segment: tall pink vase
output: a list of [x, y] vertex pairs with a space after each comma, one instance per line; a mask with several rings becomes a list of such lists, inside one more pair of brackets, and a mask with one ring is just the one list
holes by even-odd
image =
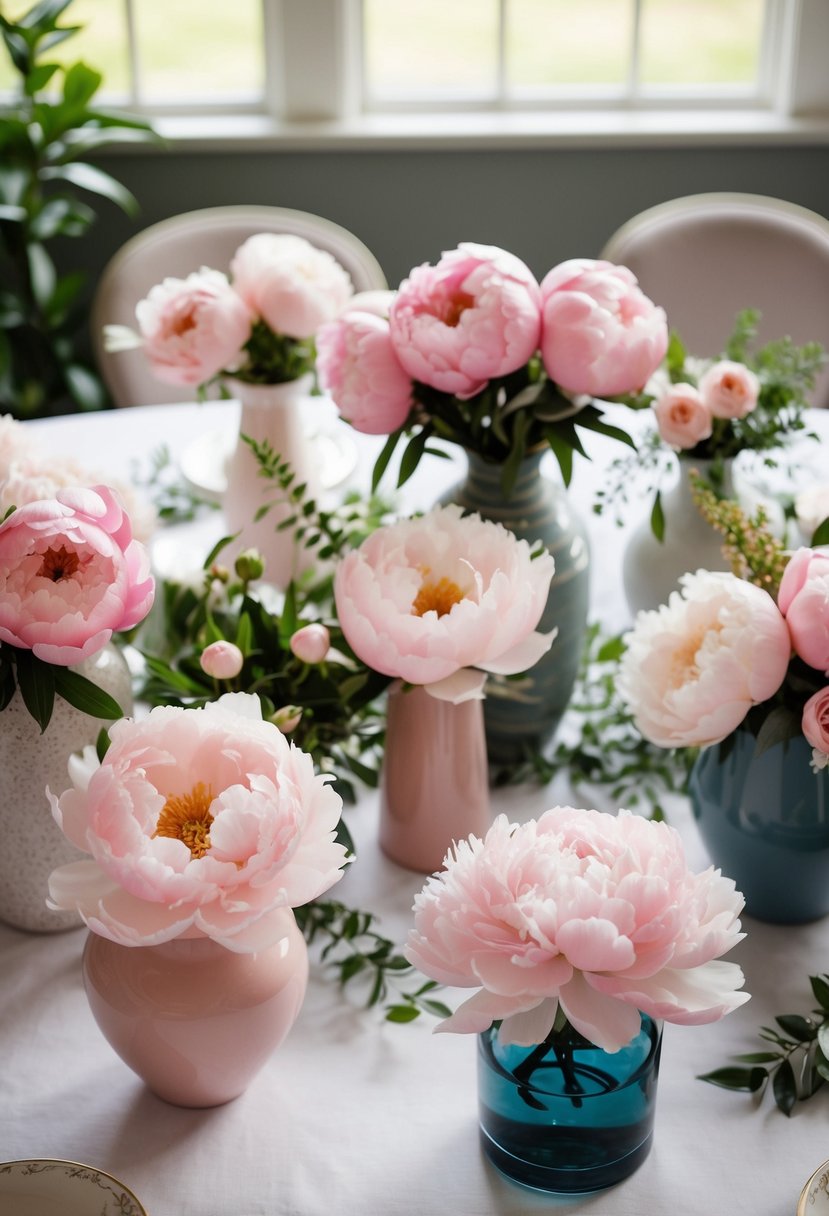
[[[279, 532], [278, 525], [294, 512], [277, 483], [261, 476], [259, 463], [242, 436], [247, 436], [262, 444], [266, 439], [281, 459], [289, 463], [295, 475], [293, 486], [305, 484], [311, 497], [317, 497], [321, 488], [319, 472], [320, 463], [307, 432], [308, 420], [307, 412], [314, 409], [314, 399], [310, 397], [311, 377], [305, 376], [293, 381], [270, 385], [256, 385], [230, 380], [227, 385], [241, 403], [239, 438], [226, 466], [226, 487], [222, 500], [222, 508], [229, 531], [241, 534], [231, 548], [225, 551], [223, 561], [247, 548], [256, 547], [266, 561], [264, 580], [282, 589], [312, 563], [313, 558], [295, 540], [292, 527]], [[256, 512], [269, 501], [275, 503], [261, 520], [256, 520]]]
[[86, 994], [97, 1024], [114, 1050], [159, 1098], [183, 1107], [211, 1107], [239, 1097], [287, 1035], [299, 1013], [306, 990], [309, 966], [306, 944], [290, 909], [285, 909], [285, 935], [271, 948], [255, 953], [234, 953], [205, 936], [181, 937], [159, 945], [128, 948], [90, 932], [82, 961]]
[[434, 698], [420, 687], [404, 688], [396, 683], [389, 690], [386, 735], [380, 797], [380, 847], [389, 858], [410, 869], [429, 874], [442, 868], [445, 855], [452, 842], [471, 835], [484, 836], [491, 823], [487, 758], [482, 701], [469, 701], [456, 705]]

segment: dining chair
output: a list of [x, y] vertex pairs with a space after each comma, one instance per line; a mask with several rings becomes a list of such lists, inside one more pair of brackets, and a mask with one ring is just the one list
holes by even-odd
[[164, 277], [184, 277], [204, 266], [226, 272], [236, 250], [247, 238], [260, 232], [276, 232], [302, 236], [315, 246], [331, 253], [350, 275], [355, 292], [386, 288], [387, 282], [379, 263], [365, 244], [346, 229], [325, 218], [302, 211], [273, 206], [238, 205], [209, 208], [184, 213], [153, 224], [131, 238], [115, 254], [104, 269], [93, 298], [90, 317], [92, 349], [101, 375], [116, 406], [144, 405], [193, 399], [194, 389], [160, 382], [150, 371], [140, 349], [114, 353], [104, 350], [103, 327], [109, 323], [135, 327], [135, 306]]
[[[702, 356], [719, 354], [740, 310], [753, 307], [762, 314], [757, 333], [762, 343], [788, 335], [799, 345], [815, 339], [829, 349], [829, 220], [808, 209], [775, 198], [751, 194], [721, 192], [680, 197], [648, 209], [628, 220], [607, 241], [599, 257], [631, 268], [645, 293], [665, 308], [671, 328], [676, 330], [690, 353]], [[811, 405], [829, 407], [829, 368], [824, 368], [816, 383]]]

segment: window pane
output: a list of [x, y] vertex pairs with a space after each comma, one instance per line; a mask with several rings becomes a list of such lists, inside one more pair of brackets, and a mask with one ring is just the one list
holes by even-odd
[[498, 35], [498, 0], [394, 0], [364, 0], [364, 57], [367, 92], [371, 96], [424, 98], [430, 94], [457, 95], [495, 91], [497, 81]]
[[142, 102], [224, 101], [233, 98], [261, 97], [264, 90], [264, 62], [261, 0], [233, 0], [231, 17], [226, 0], [206, 0], [185, 4], [169, 0], [134, 0]]
[[758, 76], [764, 5], [763, 0], [643, 0], [641, 74], [642, 83], [679, 85], [690, 84], [752, 84]]
[[579, 84], [621, 84], [626, 82], [632, 35], [632, 4], [627, 0], [507, 0], [507, 71], [510, 87], [532, 87]]
[[[59, 22], [60, 27], [82, 25], [81, 31], [53, 48], [45, 57], [46, 61], [69, 65], [82, 60], [103, 75], [102, 93], [126, 96], [129, 90], [129, 61], [125, 10], [122, 0], [75, 0], [70, 8], [63, 13]], [[0, 64], [0, 89], [16, 87], [20, 78], [4, 55]], [[32, 7], [32, 0], [9, 3], [2, 8], [9, 19], [17, 19]]]

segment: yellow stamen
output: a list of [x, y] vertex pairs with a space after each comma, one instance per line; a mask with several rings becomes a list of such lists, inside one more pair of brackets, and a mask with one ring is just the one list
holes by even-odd
[[212, 799], [212, 790], [199, 781], [189, 793], [169, 796], [160, 812], [154, 837], [158, 836], [180, 840], [188, 847], [194, 860], [203, 857], [211, 847], [209, 832], [213, 819], [209, 809]]
[[412, 614], [422, 616], [429, 611], [435, 611], [439, 617], [448, 614], [454, 605], [461, 601], [464, 597], [464, 593], [455, 582], [445, 577], [435, 582], [424, 579], [412, 606]]
[[80, 561], [76, 552], [67, 550], [62, 544], [59, 549], [49, 548], [42, 555], [42, 562], [40, 568], [37, 572], [37, 576], [49, 578], [54, 583], [70, 577], [76, 573], [80, 565]]

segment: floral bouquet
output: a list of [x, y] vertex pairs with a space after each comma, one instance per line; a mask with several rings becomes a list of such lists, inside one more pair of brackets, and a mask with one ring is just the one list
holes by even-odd
[[185, 280], [169, 278], [153, 288], [136, 307], [138, 333], [128, 327], [109, 325], [104, 330], [106, 348], [112, 352], [142, 347], [153, 373], [165, 383], [197, 386], [202, 399], [211, 383], [229, 378], [253, 385], [278, 384], [295, 380], [313, 371], [315, 355], [313, 337], [321, 325], [335, 318], [351, 299], [353, 291], [350, 277], [331, 254], [292, 234], [259, 233], [247, 239], [233, 255], [229, 275], [207, 267], [193, 272]]
[[639, 1033], [640, 1013], [680, 1024], [711, 1023], [749, 1000], [738, 965], [716, 961], [741, 939], [739, 916], [743, 902], [732, 881], [711, 868], [697, 875], [688, 870], [678, 832], [667, 825], [622, 811], [617, 815], [557, 806], [520, 826], [499, 815], [485, 837], [459, 841], [446, 857], [444, 870], [429, 878], [414, 904], [415, 919], [405, 953], [414, 966], [443, 984], [478, 990], [435, 1029], [477, 1034], [500, 1022], [498, 1037], [503, 1043], [530, 1046], [543, 1043], [567, 1021], [584, 1039], [614, 1054]]
[[61, 488], [51, 498], [33, 501], [9, 512], [0, 527], [0, 709], [7, 707], [17, 687], [28, 710], [44, 731], [50, 720], [56, 694], [94, 717], [117, 718], [123, 712], [113, 699], [72, 668], [102, 650], [115, 632], [131, 629], [145, 617], [153, 602], [154, 584], [145, 547], [132, 537], [130, 521], [113, 491], [106, 486]]
[[598, 431], [630, 443], [627, 434], [606, 422], [592, 398], [621, 398], [640, 392], [665, 355], [668, 339], [665, 314], [642, 293], [631, 271], [599, 260], [573, 259], [553, 268], [539, 284], [525, 264], [512, 254], [495, 247], [464, 243], [432, 265], [417, 266], [394, 293], [365, 302], [357, 301], [317, 335], [319, 377], [343, 416], [359, 431], [390, 436], [373, 470], [375, 486], [403, 435], [410, 436], [400, 466], [400, 484], [412, 473], [432, 438], [455, 443], [503, 466], [502, 487], [509, 493], [524, 454], [549, 445], [559, 462], [566, 483], [570, 480], [573, 451], [583, 452], [577, 428]]

